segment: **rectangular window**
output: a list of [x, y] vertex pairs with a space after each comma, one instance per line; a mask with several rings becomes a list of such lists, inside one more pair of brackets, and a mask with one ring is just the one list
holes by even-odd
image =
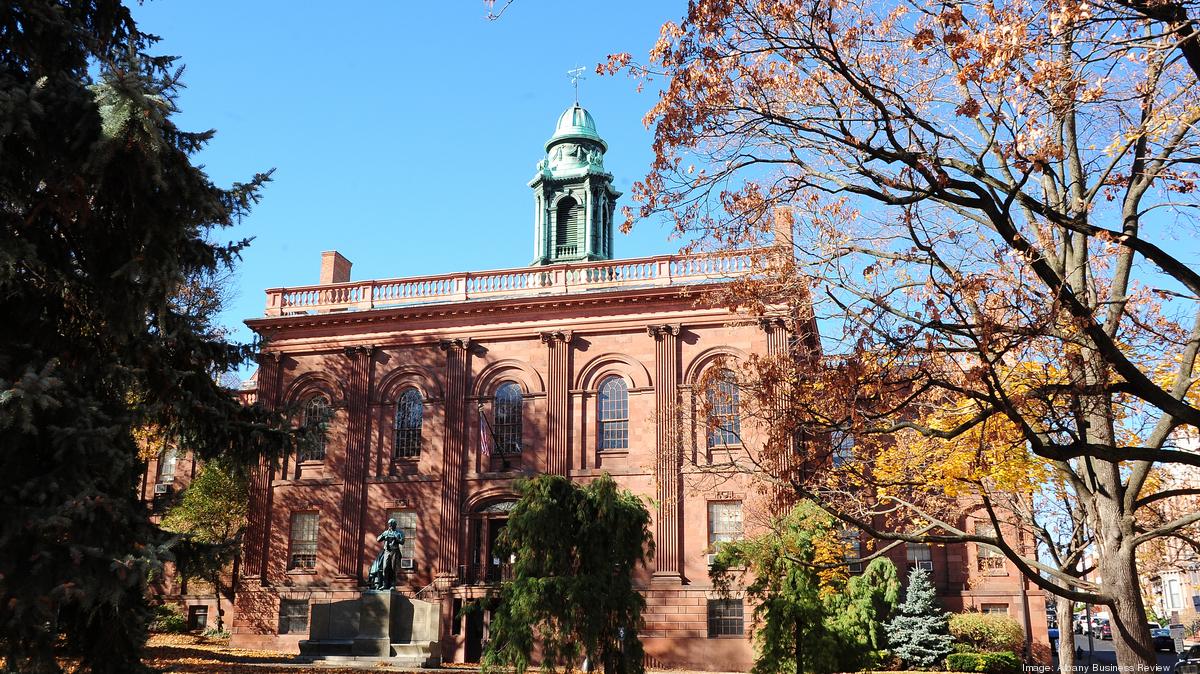
[[985, 614], [1008, 615], [1009, 611], [1007, 604], [990, 604], [986, 603], [980, 605], [980, 611]]
[[[985, 575], [1006, 575], [1004, 555], [998, 551], [977, 542], [976, 549], [979, 570]], [[975, 535], [996, 538], [996, 529], [991, 523], [976, 522], [975, 527]]]
[[398, 529], [404, 533], [404, 542], [401, 548], [401, 557], [411, 559], [415, 558], [415, 548], [417, 529], [417, 512], [409, 510], [393, 510], [388, 513], [388, 519], [396, 519]]
[[863, 570], [861, 537], [858, 532], [852, 529], [847, 528], [842, 530], [839, 537], [846, 546], [845, 558], [848, 566], [848, 570], [852, 573], [861, 573]]
[[207, 628], [208, 611], [208, 607], [201, 605], [188, 606], [188, 630], [203, 630]]
[[1180, 584], [1178, 579], [1168, 579], [1166, 582], [1166, 590], [1165, 594], [1166, 604], [1166, 608], [1174, 610], [1182, 607], [1182, 602], [1180, 592]]
[[279, 619], [279, 634], [295, 634], [308, 632], [309, 618], [309, 603], [307, 599], [281, 599]]
[[853, 461], [855, 444], [854, 437], [848, 433], [839, 431], [834, 433], [832, 439], [833, 443], [832, 452], [832, 466], [835, 468], [840, 468]]
[[920, 568], [932, 570], [933, 566], [930, 546], [928, 544], [912, 543], [906, 543], [906, 549], [908, 568]]
[[707, 603], [708, 633], [708, 638], [729, 637], [743, 637], [744, 624], [743, 599], [709, 599]]
[[741, 501], [708, 502], [708, 541], [710, 549], [715, 549], [719, 543], [737, 540], [743, 538], [743, 524], [742, 505]]
[[314, 512], [302, 512], [292, 514], [290, 534], [289, 558], [288, 569], [314, 569], [316, 565], [318, 533], [318, 514]]

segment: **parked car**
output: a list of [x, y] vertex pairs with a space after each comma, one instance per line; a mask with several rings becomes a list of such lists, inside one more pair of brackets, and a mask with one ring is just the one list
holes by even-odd
[[1173, 674], [1200, 674], [1200, 646], [1192, 646], [1185, 649], [1180, 655], [1173, 669]]
[[1151, 630], [1151, 634], [1155, 651], [1166, 651], [1171, 653], [1175, 653], [1175, 642], [1169, 629], [1156, 628]]
[[1103, 640], [1110, 640], [1113, 638], [1112, 633], [1112, 626], [1108, 620], [1105, 620], [1099, 624], [1097, 631], [1099, 638]]

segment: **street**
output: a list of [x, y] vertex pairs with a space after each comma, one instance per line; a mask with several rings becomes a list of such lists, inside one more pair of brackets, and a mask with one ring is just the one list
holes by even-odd
[[[1082, 657], [1078, 659], [1079, 671], [1098, 671], [1111, 672], [1115, 671], [1116, 663], [1115, 651], [1112, 641], [1097, 639], [1093, 641], [1094, 649], [1089, 663], [1088, 635], [1076, 635], [1076, 641], [1077, 649], [1082, 651]], [[1177, 660], [1176, 653], [1158, 652], [1157, 661], [1160, 671], [1170, 672]]]

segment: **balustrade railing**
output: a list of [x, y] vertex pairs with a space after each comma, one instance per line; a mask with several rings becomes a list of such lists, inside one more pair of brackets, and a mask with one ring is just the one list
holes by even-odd
[[670, 255], [599, 262], [585, 262], [526, 268], [450, 274], [398, 279], [372, 280], [334, 284], [268, 289], [265, 315], [270, 316], [374, 309], [419, 304], [528, 296], [567, 294], [628, 287], [686, 285], [725, 280], [744, 275], [762, 267], [763, 250], [688, 255]]

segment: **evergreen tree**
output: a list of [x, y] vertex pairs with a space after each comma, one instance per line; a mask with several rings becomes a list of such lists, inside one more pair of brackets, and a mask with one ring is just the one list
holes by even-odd
[[860, 654], [853, 652], [845, 634], [834, 628], [833, 618], [846, 607], [844, 595], [848, 574], [845, 562], [845, 547], [832, 518], [809, 501], [803, 501], [784, 517], [773, 523], [771, 530], [760, 535], [721, 544], [710, 572], [714, 584], [722, 594], [731, 595], [739, 580], [746, 596], [755, 600], [753, 637], [757, 652], [752, 672], [758, 674], [822, 673], [849, 670], [844, 664], [850, 660], [856, 665]]
[[952, 637], [948, 633], [947, 613], [937, 605], [934, 587], [926, 570], [917, 568], [910, 573], [906, 599], [899, 607], [897, 616], [887, 624], [888, 638], [893, 651], [906, 665], [927, 668], [937, 664], [951, 652]]
[[601, 665], [608, 674], [640, 674], [644, 671], [642, 646], [638, 637], [645, 601], [633, 586], [633, 569], [647, 560], [653, 551], [649, 512], [636, 495], [619, 489], [607, 472], [582, 488], [561, 476], [543, 475], [518, 484], [519, 498], [499, 539], [499, 555], [515, 555], [512, 581], [504, 584], [490, 624], [491, 638], [483, 658], [484, 670], [513, 666], [519, 674], [528, 668], [535, 643], [539, 646], [543, 669], [577, 666], [584, 657]]
[[245, 472], [228, 466], [223, 461], [213, 461], [204, 465], [183, 493], [181, 500], [168, 513], [163, 522], [165, 528], [185, 535], [191, 544], [182, 550], [176, 548], [177, 567], [181, 575], [203, 578], [212, 584], [217, 609], [216, 627], [219, 632], [224, 630], [222, 599], [223, 593], [222, 576], [236, 558], [247, 523], [249, 496], [249, 482]]
[[276, 417], [244, 407], [215, 380], [251, 357], [251, 349], [227, 343], [209, 323], [178, 300], [190, 281], [230, 268], [244, 243], [214, 244], [217, 229], [234, 224], [256, 200], [266, 174], [224, 190], [190, 161], [212, 134], [181, 131], [172, 121], [181, 71], [171, 58], [149, 54], [155, 38], [141, 33], [119, 0], [18, 0], [0, 5], [0, 317], [0, 577], [0, 647], [9, 671], [56, 672], [55, 646], [60, 643], [81, 662], [78, 671], [138, 673], [149, 613], [143, 594], [147, 579], [169, 555], [171, 536], [152, 525], [135, 491], [145, 466], [138, 444], [160, 446], [166, 437], [205, 458], [223, 455], [243, 464], [289, 443]]
[[880, 557], [871, 561], [862, 574], [849, 579], [845, 592], [834, 605], [829, 622], [832, 630], [842, 636], [849, 644], [842, 657], [842, 671], [857, 670], [865, 666], [876, 666], [883, 658], [888, 644], [886, 625], [896, 608], [899, 600], [900, 588], [897, 569], [889, 559]]

